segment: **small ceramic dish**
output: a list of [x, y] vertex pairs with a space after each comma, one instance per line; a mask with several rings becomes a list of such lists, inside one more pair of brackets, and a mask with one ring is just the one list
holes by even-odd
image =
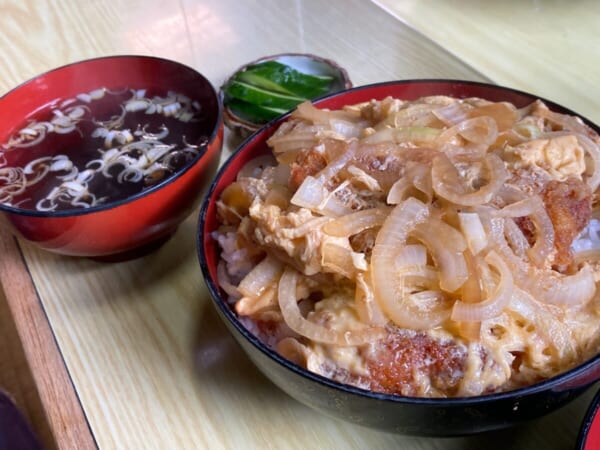
[[[311, 54], [291, 53], [287, 53], [263, 57], [244, 65], [239, 68], [226, 80], [221, 88], [220, 93], [221, 99], [224, 100], [224, 95], [223, 87], [227, 85], [235, 75], [245, 70], [249, 67], [268, 61], [275, 61], [286, 65], [303, 73], [314, 75], [324, 75], [334, 77], [328, 93], [332, 93], [351, 88], [352, 83], [348, 75], [347, 71], [334, 61]], [[243, 118], [227, 106], [227, 102], [224, 101], [224, 119], [225, 125], [235, 133], [244, 138], [254, 132], [267, 123], [267, 121], [257, 122], [253, 122]]]
[[[197, 110], [186, 124], [182, 118], [170, 131], [174, 150], [191, 149], [182, 161], [165, 167], [158, 181], [150, 181], [135, 192], [130, 190], [103, 201], [76, 208], [69, 205], [52, 210], [53, 205], [40, 209], [36, 205], [25, 207], [19, 197], [11, 199], [10, 192], [0, 205], [0, 222], [18, 236], [46, 250], [61, 254], [110, 259], [124, 259], [138, 255], [164, 241], [173, 234], [180, 222], [191, 213], [200, 201], [204, 187], [211, 181], [218, 165], [222, 144], [223, 127], [221, 106], [216, 91], [205, 77], [190, 67], [165, 59], [143, 56], [112, 56], [82, 61], [55, 69], [22, 84], [0, 98], [0, 171], [20, 173], [28, 183], [26, 189], [48, 189], [34, 178], [44, 170], [57, 171], [57, 182], [70, 189], [92, 189], [92, 183], [103, 192], [111, 179], [117, 179], [114, 173], [97, 177], [102, 169], [97, 169], [93, 179], [89, 180], [81, 175], [91, 170], [82, 155], [83, 144], [63, 144], [65, 139], [84, 139], [83, 127], [98, 127], [91, 133], [104, 131], [111, 150], [93, 140], [96, 161], [93, 165], [117, 161], [110, 156], [121, 143], [117, 144], [115, 127], [83, 115], [97, 104], [99, 117], [109, 117], [115, 108], [129, 132], [127, 143], [138, 144], [145, 140], [147, 145], [126, 154], [120, 168], [140, 162], [143, 152], [149, 159], [145, 163], [162, 163], [158, 156], [162, 149], [154, 146], [152, 156], [146, 152], [158, 134], [154, 129], [163, 130], [168, 117], [153, 110], [139, 110], [140, 105], [161, 101], [144, 97], [146, 91], [158, 99], [180, 94]], [[106, 94], [130, 96], [131, 104], [126, 108], [122, 103], [111, 110], [102, 102], [110, 96]], [[155, 118], [153, 126], [127, 125], [130, 114]], [[33, 123], [45, 125], [38, 144], [25, 139], [32, 134]], [[67, 145], [73, 148], [68, 163], [79, 171], [68, 174], [59, 167], [66, 162]], [[0, 176], [0, 189], [10, 181]], [[40, 110], [53, 119], [39, 119]], [[51, 159], [52, 165], [32, 162]], [[82, 118], [76, 127], [69, 118], [75, 119]], [[66, 177], [72, 177], [71, 185], [65, 184]], [[24, 197], [37, 195], [25, 190]], [[11, 139], [19, 145], [8, 145]]]

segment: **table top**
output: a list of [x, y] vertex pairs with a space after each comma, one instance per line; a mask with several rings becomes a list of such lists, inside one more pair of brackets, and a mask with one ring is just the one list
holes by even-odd
[[[173, 238], [158, 250], [137, 260], [111, 264], [49, 254], [0, 231], [0, 319], [9, 303], [11, 314], [39, 324], [35, 336], [9, 330], [0, 322], [0, 388], [21, 384], [17, 397], [48, 448], [156, 449], [227, 448], [402, 448], [410, 449], [529, 448], [571, 449], [594, 389], [556, 413], [506, 432], [495, 432], [471, 437], [444, 439], [408, 437], [375, 431], [321, 416], [282, 393], [255, 369], [220, 322], [206, 291], [195, 253], [196, 213], [182, 224]], [[284, 52], [308, 52], [334, 59], [347, 69], [355, 85], [395, 79], [444, 78], [488, 81], [526, 90], [569, 107], [600, 123], [600, 35], [596, 31], [600, 3], [585, 0], [573, 3], [536, 1], [506, 2], [449, 1], [273, 0], [182, 0], [176, 3], [159, 0], [31, 1], [4, 0], [0, 17], [0, 94], [43, 71], [80, 59], [113, 54], [144, 54], [171, 58], [196, 68], [218, 87], [235, 68], [260, 56]], [[11, 355], [1, 343], [19, 338], [24, 342], [26, 363]], [[10, 375], [16, 365], [28, 363], [36, 368], [30, 378]], [[226, 135], [223, 159], [232, 152], [237, 140]], [[52, 409], [55, 404], [59, 417], [46, 417], [35, 408]], [[25, 309], [20, 299], [29, 296], [39, 304]], [[73, 393], [52, 394], [62, 384], [72, 388]], [[45, 344], [54, 349], [53, 355], [42, 353]]]

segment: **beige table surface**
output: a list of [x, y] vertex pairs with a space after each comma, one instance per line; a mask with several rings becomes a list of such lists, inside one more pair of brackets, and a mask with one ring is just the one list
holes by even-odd
[[[600, 122], [600, 62], [599, 4], [592, 1], [455, 1], [381, 0], [376, 3], [357, 0], [181, 0], [177, 2], [158, 0], [5, 0], [0, 3], [0, 94], [44, 70], [78, 60], [102, 55], [138, 53], [172, 58], [202, 71], [217, 87], [237, 66], [263, 55], [285, 52], [310, 52], [334, 59], [345, 66], [356, 85], [393, 79], [416, 78], [454, 78], [490, 81], [523, 89], [562, 103]], [[286, 396], [267, 381], [241, 352], [213, 310], [195, 257], [195, 214], [182, 225], [173, 239], [153, 254], [137, 260], [112, 265], [44, 253], [2, 234], [6, 248], [17, 248], [10, 261], [25, 265], [43, 314], [35, 320], [46, 320], [75, 392], [75, 403], [87, 420], [83, 431], [92, 434], [91, 444], [103, 449], [283, 448], [530, 449], [572, 449], [592, 391], [556, 413], [512, 430], [462, 438], [438, 439], [400, 436], [366, 429], [321, 416]], [[0, 388], [14, 386], [15, 378], [22, 382], [20, 399], [34, 425], [42, 422], [39, 402], [32, 400], [36, 382], [53, 383], [55, 372], [48, 370], [33, 381], [13, 375], [15, 364], [26, 364], [5, 349], [18, 336], [0, 319]], [[50, 429], [38, 431], [49, 447], [78, 448], [69, 423], [57, 430], [52, 419]], [[18, 279], [4, 276], [4, 291], [14, 293]], [[236, 143], [227, 135], [223, 157], [228, 156]]]

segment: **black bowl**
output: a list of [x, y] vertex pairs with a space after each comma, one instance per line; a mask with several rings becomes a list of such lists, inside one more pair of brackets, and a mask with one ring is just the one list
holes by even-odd
[[[285, 116], [268, 124], [245, 141], [221, 168], [205, 199], [199, 215], [197, 247], [200, 265], [209, 291], [219, 314], [233, 335], [253, 362], [274, 384], [299, 401], [327, 415], [355, 423], [392, 432], [428, 436], [448, 436], [469, 434], [507, 427], [548, 414], [579, 396], [592, 383], [600, 378], [600, 355], [560, 375], [528, 387], [508, 392], [465, 398], [417, 398], [382, 394], [339, 383], [307, 371], [282, 357], [270, 349], [245, 328], [226, 302], [226, 297], [218, 286], [216, 273], [219, 254], [216, 242], [210, 235], [218, 226], [216, 215], [216, 202], [224, 188], [234, 181], [239, 170], [252, 158], [269, 152], [265, 142]], [[316, 103], [319, 107], [335, 109], [347, 105], [390, 96], [410, 100], [430, 95], [448, 95], [460, 98], [478, 97], [496, 101], [508, 101], [518, 106], [524, 106], [539, 98], [530, 94], [489, 84], [448, 80], [408, 80], [383, 83], [355, 88], [320, 99]], [[543, 100], [554, 111], [575, 115], [575, 113], [552, 102]], [[599, 131], [598, 127], [587, 121], [588, 125]]]

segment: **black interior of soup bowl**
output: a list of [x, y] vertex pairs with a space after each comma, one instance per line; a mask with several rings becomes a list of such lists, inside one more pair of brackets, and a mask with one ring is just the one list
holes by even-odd
[[[564, 405], [579, 395], [592, 383], [600, 378], [600, 355], [564, 373], [531, 386], [511, 391], [474, 397], [452, 398], [418, 398], [378, 393], [339, 383], [308, 371], [283, 358], [246, 329], [225, 301], [226, 297], [217, 284], [218, 246], [210, 234], [218, 228], [216, 213], [216, 202], [224, 188], [234, 181], [238, 172], [250, 160], [269, 151], [266, 142], [286, 115], [266, 125], [247, 139], [221, 168], [206, 197], [200, 212], [197, 241], [199, 260], [207, 286], [218, 312], [234, 336], [257, 367], [275, 384], [297, 400], [325, 414], [362, 425], [404, 434], [439, 436], [464, 435], [511, 426], [546, 414]], [[448, 80], [407, 80], [359, 87], [325, 97], [314, 103], [321, 108], [339, 109], [343, 106], [391, 96], [410, 101], [428, 95], [447, 95], [460, 98], [479, 97], [494, 101], [508, 101], [520, 108], [539, 98], [520, 91], [482, 83]], [[575, 113], [550, 101], [542, 99], [553, 111], [575, 115]], [[586, 120], [587, 124], [597, 131], [598, 127]]]

